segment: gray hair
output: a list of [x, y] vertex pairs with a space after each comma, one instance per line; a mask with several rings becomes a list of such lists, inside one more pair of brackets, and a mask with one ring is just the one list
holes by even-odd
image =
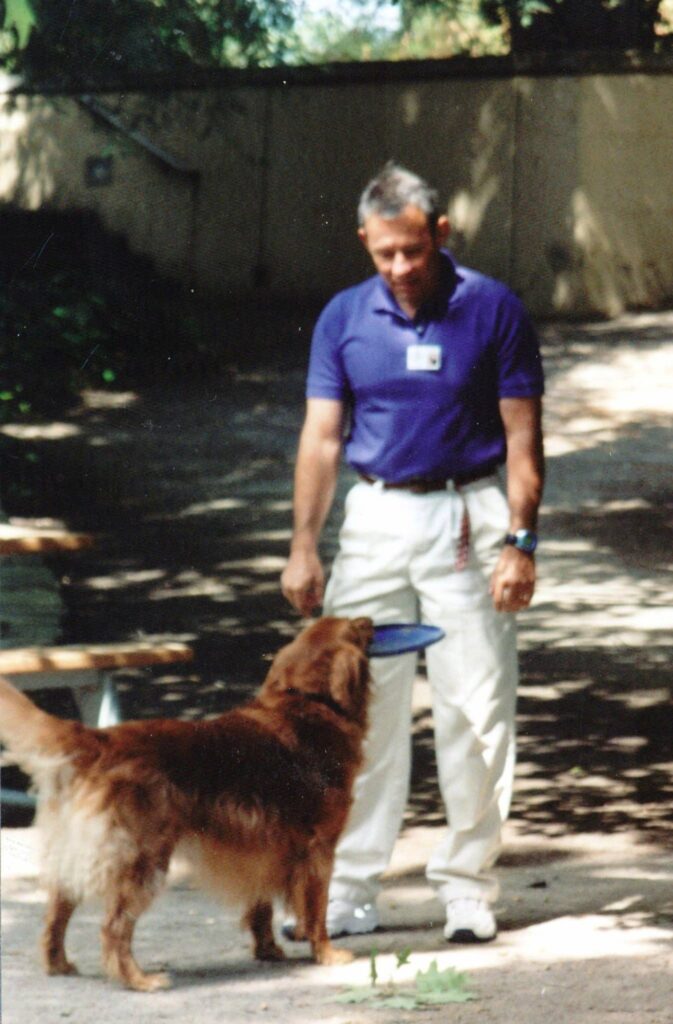
[[430, 226], [434, 227], [440, 212], [438, 194], [425, 180], [390, 160], [377, 176], [369, 182], [362, 194], [358, 206], [358, 223], [361, 228], [369, 216], [375, 215], [390, 219], [399, 216], [408, 205], [415, 206], [427, 215]]

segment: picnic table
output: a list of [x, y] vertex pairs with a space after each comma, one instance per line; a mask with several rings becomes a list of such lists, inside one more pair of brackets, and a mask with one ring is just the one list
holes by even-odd
[[[182, 642], [156, 640], [126, 641], [117, 643], [91, 644], [12, 646], [10, 636], [10, 646], [0, 646], [0, 673], [21, 690], [71, 689], [83, 723], [101, 728], [117, 724], [123, 719], [112, 671], [122, 668], [152, 666], [192, 660], [193, 650]], [[14, 556], [37, 556], [80, 551], [91, 547], [94, 542], [93, 536], [60, 528], [35, 526], [2, 522], [0, 526], [0, 554], [7, 563]], [[3, 614], [30, 618], [30, 604], [22, 604], [10, 579], [9, 596], [3, 597], [9, 607]], [[27, 806], [34, 803], [32, 797], [18, 791], [3, 788], [1, 794], [3, 803]], [[19, 635], [24, 636], [31, 626], [30, 622], [24, 624]], [[48, 617], [50, 623], [54, 617], [54, 610], [50, 607]], [[29, 586], [32, 576], [24, 574]]]

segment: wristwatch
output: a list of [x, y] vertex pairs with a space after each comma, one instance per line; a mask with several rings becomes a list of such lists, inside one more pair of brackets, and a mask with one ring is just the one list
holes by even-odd
[[534, 531], [526, 529], [520, 529], [515, 532], [506, 534], [504, 544], [514, 546], [519, 550], [527, 554], [533, 554], [537, 547], [538, 541], [537, 535]]

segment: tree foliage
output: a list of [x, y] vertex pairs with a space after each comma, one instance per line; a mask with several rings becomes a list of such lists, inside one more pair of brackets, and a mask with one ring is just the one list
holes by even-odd
[[[502, 25], [508, 33], [511, 50], [567, 50], [620, 49], [637, 48], [643, 50], [655, 49], [658, 38], [656, 30], [660, 15], [661, 0], [477, 0], [478, 12], [484, 22], [493, 26]], [[409, 25], [420, 10], [430, 10], [438, 14], [442, 12], [463, 21], [467, 7], [474, 6], [467, 0], [399, 0], [404, 25]]]
[[[417, 59], [458, 55], [483, 56], [530, 50], [660, 49], [672, 41], [673, 0], [355, 0], [308, 15], [297, 0], [0, 0], [0, 26], [4, 25], [4, 42], [0, 31], [0, 64], [36, 79], [55, 83], [127, 77], [141, 73], [185, 73], [194, 68], [312, 63], [338, 60]], [[375, 17], [377, 7], [387, 4], [399, 7], [399, 27], [384, 25]]]
[[475, 57], [502, 55], [508, 51], [507, 34], [503, 23], [487, 23], [480, 8], [482, 0], [458, 0], [451, 4], [434, 4], [424, 7], [419, 5], [404, 21], [402, 32], [392, 51], [392, 56], [396, 59], [444, 58], [459, 55]]
[[2, 60], [5, 66], [36, 78], [48, 79], [56, 82], [109, 75], [112, 69], [118, 75], [159, 72], [176, 72], [200, 67], [257, 66], [281, 62], [284, 55], [284, 35], [292, 22], [290, 0], [4, 0], [5, 45]]

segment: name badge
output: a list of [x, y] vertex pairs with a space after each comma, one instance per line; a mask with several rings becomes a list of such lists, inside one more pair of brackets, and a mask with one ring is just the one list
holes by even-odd
[[442, 354], [440, 345], [416, 344], [412, 344], [407, 349], [407, 369], [411, 371], [436, 371], [441, 368]]

